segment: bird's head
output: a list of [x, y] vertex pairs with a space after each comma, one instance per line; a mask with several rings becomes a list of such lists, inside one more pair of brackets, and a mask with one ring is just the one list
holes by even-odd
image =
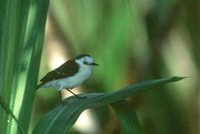
[[98, 66], [98, 64], [94, 62], [93, 58], [89, 55], [87, 54], [83, 54], [85, 55], [80, 55], [75, 58], [75, 62], [79, 64], [79, 65], [93, 67], [94, 66]]

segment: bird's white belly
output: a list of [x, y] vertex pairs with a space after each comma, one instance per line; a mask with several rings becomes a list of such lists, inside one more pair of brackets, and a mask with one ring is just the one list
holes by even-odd
[[76, 87], [80, 85], [86, 80], [88, 79], [91, 73], [91, 69], [85, 68], [81, 68], [77, 74], [73, 76], [57, 80], [54, 80], [49, 82], [44, 85], [44, 87], [48, 87], [57, 88], [58, 90], [67, 89], [71, 89]]

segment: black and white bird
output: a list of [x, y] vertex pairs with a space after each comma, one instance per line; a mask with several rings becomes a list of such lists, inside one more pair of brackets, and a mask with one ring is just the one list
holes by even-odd
[[79, 86], [86, 80], [90, 77], [93, 67], [93, 66], [97, 66], [98, 64], [94, 62], [92, 57], [90, 55], [86, 54], [83, 55], [80, 55], [73, 59], [71, 59], [66, 62], [57, 68], [53, 70], [48, 73], [40, 80], [40, 84], [38, 86], [37, 84], [37, 89], [40, 88], [55, 88], [59, 90], [57, 91], [61, 91], [64, 89], [66, 89], [77, 97], [80, 97], [70, 90], [78, 86]]

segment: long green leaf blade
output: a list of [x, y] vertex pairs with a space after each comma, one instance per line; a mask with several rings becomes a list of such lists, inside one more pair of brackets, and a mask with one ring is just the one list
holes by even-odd
[[137, 117], [136, 113], [130, 105], [129, 102], [124, 100], [124, 101], [117, 102], [112, 104], [112, 107], [116, 113], [117, 116], [120, 122], [120, 125], [122, 134], [141, 134], [141, 127], [139, 123], [139, 121]]
[[[11, 115], [11, 116], [15, 121], [15, 122], [19, 124], [18, 118], [17, 120], [17, 118], [9, 107], [8, 104], [7, 105], [5, 101], [4, 101], [2, 96], [0, 96], [0, 104], [3, 109], [6, 113]], [[25, 132], [21, 126], [19, 125], [18, 126], [20, 133], [25, 134]]]
[[43, 44], [45, 27], [48, 7], [49, 5], [49, 0], [42, 0], [44, 1], [36, 0], [0, 0], [0, 64], [0, 96], [1, 94], [0, 103], [0, 134], [7, 134], [28, 133], [29, 129], [29, 123], [31, 118], [33, 102], [35, 94], [35, 88], [37, 81], [42, 48]]
[[88, 108], [93, 108], [101, 106], [109, 105], [116, 102], [123, 100], [124, 100], [129, 97], [137, 95], [139, 93], [153, 89], [167, 83], [172, 82], [178, 81], [184, 78], [182, 77], [171, 77], [171, 78], [152, 80], [147, 81], [129, 85], [129, 86], [113, 92], [103, 93], [88, 93], [80, 94], [80, 96], [84, 98], [80, 99], [79, 99], [73, 96], [65, 99], [65, 105], [59, 104], [51, 111], [42, 117], [41, 119], [35, 128], [33, 132], [35, 134], [53, 134], [57, 133], [61, 134], [68, 133], [78, 118], [81, 113]]

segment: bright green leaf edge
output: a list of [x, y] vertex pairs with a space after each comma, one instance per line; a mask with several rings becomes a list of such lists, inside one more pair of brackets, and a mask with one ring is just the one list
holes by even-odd
[[38, 123], [35, 128], [33, 132], [33, 134], [56, 134], [54, 133], [64, 134], [69, 133], [70, 130], [78, 118], [81, 113], [85, 110], [89, 108], [93, 108], [101, 106], [109, 105], [116, 102], [123, 100], [124, 100], [129, 97], [137, 95], [139, 93], [146, 91], [156, 88], [164, 84], [181, 80], [185, 78], [186, 77], [171, 77], [169, 78], [162, 79], [143, 81], [145, 82], [141, 82], [134, 84], [132, 84], [126, 87], [112, 92], [102, 93], [88, 93], [80, 94], [78, 95], [82, 97], [82, 99], [77, 98], [74, 96], [69, 97], [64, 100], [64, 106], [63, 104], [59, 104], [52, 110], [48, 113], [43, 116]]

